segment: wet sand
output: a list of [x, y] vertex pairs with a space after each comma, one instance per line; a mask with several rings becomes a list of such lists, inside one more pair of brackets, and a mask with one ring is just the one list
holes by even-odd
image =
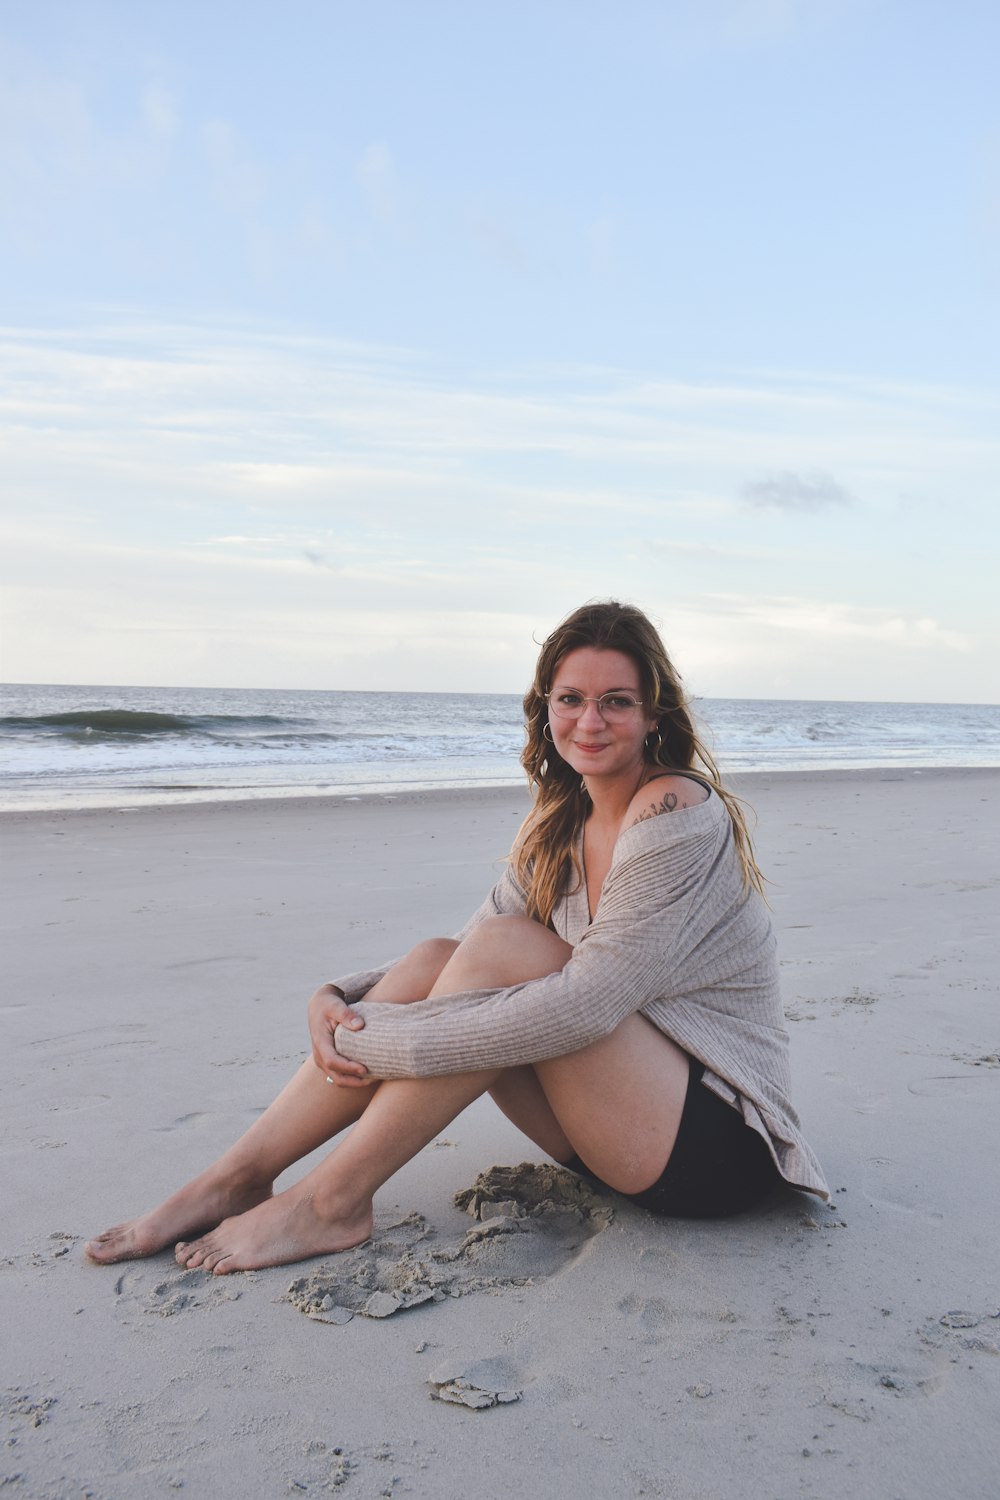
[[320, 979], [400, 953], [419, 937], [454, 930], [486, 891], [526, 807], [525, 795], [507, 789], [99, 812], [2, 814], [6, 973], [0, 1089], [5, 1197], [0, 1286], [4, 1368], [1, 1479], [19, 1496], [316, 1495], [454, 1497], [723, 1496], [739, 1488], [769, 1496], [992, 1497], [1000, 1460], [1000, 1306], [995, 1265], [1000, 1226], [995, 1163], [1000, 1097], [996, 915], [1000, 873], [996, 771], [877, 772], [744, 776], [737, 788], [754, 803], [780, 943], [798, 1109], [835, 1190], [830, 1207], [792, 1193], [756, 1214], [721, 1224], [659, 1222], [614, 1196], [582, 1194], [485, 1101], [472, 1107], [378, 1194], [374, 1242], [345, 1255], [220, 1279], [178, 1269], [171, 1255], [100, 1269], [81, 1256], [86, 1237], [162, 1198], [247, 1127], [306, 1050], [305, 1001]]

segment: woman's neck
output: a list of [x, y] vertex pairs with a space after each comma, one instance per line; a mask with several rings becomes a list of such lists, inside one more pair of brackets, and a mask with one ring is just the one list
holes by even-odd
[[617, 834], [633, 798], [648, 777], [650, 768], [643, 761], [631, 774], [615, 777], [613, 781], [598, 777], [584, 780], [591, 802], [591, 809], [586, 820], [597, 829]]

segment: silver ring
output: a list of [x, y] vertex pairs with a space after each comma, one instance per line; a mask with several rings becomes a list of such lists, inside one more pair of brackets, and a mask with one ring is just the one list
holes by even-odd
[[327, 1075], [326, 1078], [326, 1082], [329, 1084], [334, 1084], [335, 1080], [331, 1077]]

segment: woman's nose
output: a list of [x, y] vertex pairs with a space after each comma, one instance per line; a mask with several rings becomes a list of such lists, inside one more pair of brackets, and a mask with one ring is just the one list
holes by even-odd
[[580, 721], [590, 727], [601, 727], [605, 721], [595, 700], [588, 699], [584, 705], [580, 717]]

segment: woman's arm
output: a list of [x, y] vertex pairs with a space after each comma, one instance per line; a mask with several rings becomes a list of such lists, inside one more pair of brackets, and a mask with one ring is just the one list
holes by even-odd
[[729, 817], [717, 799], [689, 811], [640, 823], [624, 832], [594, 921], [563, 970], [548, 977], [508, 989], [476, 991], [417, 1003], [385, 1015], [378, 1005], [358, 1007], [366, 1022], [364, 1032], [336, 1032], [337, 1051], [366, 1065], [375, 1077], [432, 1076], [488, 1067], [516, 1065], [569, 1053], [610, 1033], [629, 1014], [683, 982], [688, 957], [718, 915], [742, 897], [742, 879], [733, 851]]
[[[365, 1087], [374, 1081], [366, 1067], [359, 1061], [350, 1059], [335, 1046], [335, 1036], [339, 1026], [349, 1031], [359, 1031], [365, 1027], [364, 1017], [355, 1007], [356, 1003], [378, 985], [398, 964], [399, 960], [379, 968], [360, 971], [320, 986], [309, 1002], [308, 1017], [313, 1059], [319, 1069], [340, 1084]], [[508, 869], [481, 905], [455, 937], [459, 943], [486, 919], [502, 914], [523, 914], [526, 906], [526, 894]], [[405, 999], [411, 1004], [427, 994], [427, 988], [416, 988], [412, 996], [406, 994]]]

